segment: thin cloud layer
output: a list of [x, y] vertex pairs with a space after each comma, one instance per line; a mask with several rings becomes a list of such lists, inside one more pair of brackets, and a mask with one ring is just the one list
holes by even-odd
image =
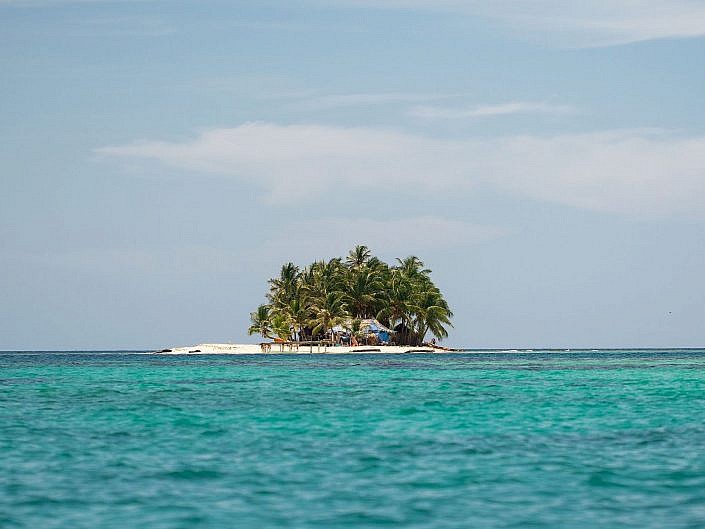
[[705, 3], [699, 0], [586, 0], [582, 2], [567, 2], [563, 0], [496, 0], [492, 2], [472, 0], [339, 0], [337, 4], [372, 8], [411, 9], [456, 13], [487, 18], [507, 26], [516, 31], [521, 31], [539, 38], [553, 40], [566, 45], [577, 46], [602, 46], [656, 39], [697, 37], [705, 35]]
[[[309, 0], [301, 6], [338, 7], [356, 7], [376, 9], [399, 9], [458, 14], [486, 19], [506, 28], [514, 33], [566, 46], [586, 47], [615, 45], [656, 39], [701, 37], [705, 35], [705, 3], [701, 0], [586, 0], [582, 2], [570, 2], [562, 0], [495, 0], [491, 2], [480, 0]], [[43, 7], [67, 4], [132, 3], [149, 2], [153, 0], [0, 0], [0, 6], [15, 7]]]
[[439, 139], [374, 128], [349, 128], [314, 125], [285, 126], [262, 123], [249, 123], [237, 127], [206, 131], [193, 140], [182, 142], [149, 142], [98, 149], [100, 155], [132, 160], [155, 161], [178, 170], [235, 178], [260, 186], [272, 203], [341, 189], [353, 195], [371, 189], [409, 193], [423, 196], [438, 192], [453, 192], [455, 196], [471, 196], [476, 186], [488, 186], [533, 199], [587, 209], [642, 216], [659, 215], [702, 215], [701, 201], [705, 193], [705, 137], [681, 138], [658, 132], [639, 130], [551, 136], [517, 136], [498, 138]]
[[540, 102], [523, 102], [522, 101], [490, 105], [483, 105], [467, 107], [446, 107], [425, 105], [421, 105], [413, 107], [409, 110], [408, 114], [414, 117], [430, 119], [466, 119], [502, 116], [515, 114], [538, 113], [551, 114], [558, 115], [571, 113], [575, 111], [572, 107], [564, 105], [557, 105]]
[[[283, 126], [264, 123], [248, 123], [235, 128], [215, 129], [203, 133], [193, 141], [181, 143], [150, 142], [99, 149], [99, 154], [128, 158], [155, 160], [174, 168], [234, 177], [257, 184], [267, 191], [273, 203], [325, 193], [333, 189], [355, 192], [375, 189], [391, 191], [410, 187], [414, 189], [450, 189], [455, 186], [472, 184], [464, 176], [473, 171], [474, 160], [463, 157], [464, 143], [424, 138], [382, 129], [303, 125]], [[457, 160], [454, 165], [444, 164], [444, 160]], [[446, 166], [439, 172], [439, 164]]]
[[641, 216], [688, 215], [702, 216], [701, 200], [705, 193], [705, 137], [678, 138], [652, 131], [631, 130], [588, 134], [564, 135], [545, 138], [528, 136], [499, 139], [490, 147], [496, 151], [487, 157], [487, 168], [490, 174], [496, 175], [495, 182], [503, 188], [523, 196], [586, 209]]

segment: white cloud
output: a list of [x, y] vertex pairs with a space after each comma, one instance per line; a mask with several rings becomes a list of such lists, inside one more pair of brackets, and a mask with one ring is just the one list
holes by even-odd
[[264, 188], [272, 202], [321, 195], [333, 190], [354, 196], [374, 191], [411, 193], [423, 197], [442, 197], [444, 193], [469, 197], [476, 186], [490, 186], [534, 199], [589, 209], [639, 215], [702, 215], [702, 199], [705, 195], [705, 136], [682, 138], [656, 131], [634, 130], [585, 134], [567, 134], [548, 137], [520, 136], [492, 138], [439, 139], [374, 128], [349, 128], [314, 125], [283, 126], [263, 123], [249, 123], [238, 127], [206, 131], [193, 140], [182, 142], [148, 142], [98, 149], [103, 156], [156, 161], [176, 169], [240, 179]]
[[[235, 128], [215, 129], [203, 133], [193, 141], [181, 143], [149, 142], [99, 149], [99, 154], [159, 161], [171, 167], [205, 173], [232, 176], [256, 183], [268, 191], [273, 202], [322, 194], [333, 189], [350, 191], [397, 190], [408, 187], [427, 190], [445, 189], [462, 184], [465, 175], [472, 171], [473, 160], [462, 157], [463, 144], [414, 136], [387, 130], [367, 128], [348, 128], [312, 125], [281, 126], [263, 123], [248, 123]], [[453, 165], [446, 165], [442, 171], [437, 170], [444, 160], [457, 160]]]
[[516, 114], [533, 113], [560, 114], [565, 114], [575, 112], [572, 107], [564, 105], [557, 105], [541, 102], [510, 102], [500, 104], [465, 107], [446, 107], [423, 105], [413, 107], [409, 110], [408, 114], [414, 117], [434, 119], [461, 119], [491, 117]]
[[396, 9], [401, 8], [457, 13], [488, 18], [518, 31], [526, 31], [541, 38], [559, 40], [562, 44], [584, 46], [600, 46], [664, 38], [705, 36], [705, 3], [701, 0], [586, 0], [579, 2], [560, 0], [495, 0], [491, 2], [476, 0], [337, 0], [338, 5]]
[[492, 147], [496, 152], [489, 157], [487, 168], [490, 174], [496, 175], [495, 182], [503, 188], [528, 197], [589, 209], [639, 215], [702, 215], [702, 199], [705, 195], [705, 137], [679, 138], [647, 131], [623, 131], [600, 133], [556, 136], [548, 138], [525, 136], [497, 140]]

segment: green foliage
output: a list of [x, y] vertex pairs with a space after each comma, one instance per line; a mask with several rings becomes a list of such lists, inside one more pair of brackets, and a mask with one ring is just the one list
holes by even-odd
[[291, 329], [287, 315], [285, 313], [275, 312], [272, 318], [272, 331], [277, 337], [285, 340], [289, 340], [291, 336]]
[[272, 329], [271, 314], [271, 307], [268, 305], [260, 305], [255, 312], [250, 313], [250, 318], [251, 324], [248, 330], [248, 335], [256, 334], [260, 334], [265, 338], [271, 338]]
[[335, 325], [348, 325], [354, 332], [359, 331], [361, 319], [374, 317], [390, 328], [400, 328], [394, 340], [399, 344], [417, 345], [423, 342], [428, 332], [440, 340], [447, 337], [453, 314], [439, 289], [435, 286], [430, 277], [431, 272], [417, 256], [397, 260], [396, 265], [390, 266], [372, 255], [367, 246], [357, 245], [345, 258], [317, 261], [301, 269], [290, 262], [283, 265], [277, 278], [269, 280], [268, 304], [260, 306], [251, 316], [250, 334], [258, 333], [265, 337], [307, 339], [324, 334]]

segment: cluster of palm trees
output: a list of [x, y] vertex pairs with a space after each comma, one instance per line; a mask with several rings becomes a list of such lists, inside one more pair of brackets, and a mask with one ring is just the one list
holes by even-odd
[[315, 262], [302, 269], [291, 263], [283, 264], [279, 277], [269, 280], [268, 303], [261, 305], [251, 315], [250, 335], [258, 333], [267, 338], [278, 337], [283, 339], [308, 340], [323, 337], [334, 327], [340, 325], [355, 333], [359, 332], [361, 319], [375, 318], [384, 325], [395, 330], [394, 341], [400, 345], [420, 345], [429, 333], [440, 340], [447, 337], [453, 314], [442, 294], [429, 277], [431, 272], [415, 255], [397, 261], [397, 265], [390, 266], [372, 255], [368, 247], [358, 244], [347, 257]]

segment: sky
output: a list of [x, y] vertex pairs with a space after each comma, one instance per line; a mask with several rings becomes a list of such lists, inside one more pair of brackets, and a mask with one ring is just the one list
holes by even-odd
[[264, 299], [268, 281], [287, 260], [300, 264], [346, 254], [355, 244], [366, 244], [385, 261], [416, 254], [424, 261], [456, 314], [447, 344], [476, 348], [705, 347], [705, 0], [495, 0], [257, 0], [0, 0], [0, 349], [147, 349], [207, 342], [247, 342], [249, 315]]

